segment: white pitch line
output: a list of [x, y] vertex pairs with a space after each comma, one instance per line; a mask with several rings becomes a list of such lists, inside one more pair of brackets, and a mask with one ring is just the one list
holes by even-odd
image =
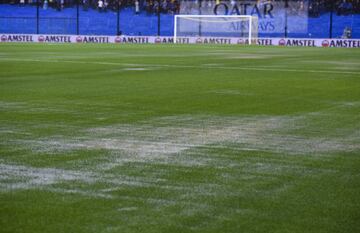
[[[200, 69], [198, 68], [214, 69], [237, 70], [260, 71], [286, 72], [307, 73], [317, 73], [340, 74], [352, 74], [359, 75], [360, 72], [350, 71], [326, 70], [318, 70], [296, 69], [287, 69], [273, 68], [251, 67], [238, 67], [216, 66], [216, 67], [204, 65], [195, 66], [191, 65], [182, 65], [160, 64], [138, 64], [138, 66], [162, 67], [171, 68], [193, 68]], [[35, 62], [58, 63], [86, 64], [102, 65], [121, 66], [134, 66], [134, 64], [121, 63], [111, 62], [85, 61], [58, 60], [51, 60], [29, 59], [5, 58], [0, 58], [0, 60], [7, 61]]]
[[347, 71], [327, 70], [312, 70], [292, 69], [287, 69], [271, 68], [251, 67], [208, 67], [206, 68], [215, 69], [220, 69], [239, 70], [259, 71], [265, 71], [284, 72], [289, 72], [308, 73], [317, 73], [342, 74], [360, 74], [360, 72]]

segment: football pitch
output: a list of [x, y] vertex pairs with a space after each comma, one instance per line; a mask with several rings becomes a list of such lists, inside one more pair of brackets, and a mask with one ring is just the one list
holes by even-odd
[[170, 232], [299, 233], [360, 232], [360, 49], [197, 45], [113, 45], [77, 44], [20, 44], [2, 43], [0, 47], [0, 232], [119, 232], [123, 233], [144, 232], [149, 233]]

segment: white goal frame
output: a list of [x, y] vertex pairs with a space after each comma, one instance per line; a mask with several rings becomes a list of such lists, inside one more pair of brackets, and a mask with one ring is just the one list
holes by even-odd
[[173, 39], [174, 43], [178, 43], [176, 42], [177, 34], [177, 23], [179, 18], [187, 18], [191, 17], [204, 18], [243, 18], [248, 19], [249, 25], [248, 40], [250, 46], [252, 43], [252, 33], [253, 33], [252, 29], [253, 19], [258, 17], [247, 15], [187, 15], [183, 14], [185, 15], [175, 15], [174, 20], [174, 34]]

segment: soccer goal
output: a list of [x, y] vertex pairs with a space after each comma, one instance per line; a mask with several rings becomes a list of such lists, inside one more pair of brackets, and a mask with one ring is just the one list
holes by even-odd
[[258, 36], [258, 18], [254, 16], [242, 15], [175, 15], [174, 24], [174, 43], [176, 43], [179, 37], [180, 38], [192, 37], [197, 38], [209, 37], [218, 38], [234, 38], [239, 40], [242, 39], [245, 43], [251, 44]]

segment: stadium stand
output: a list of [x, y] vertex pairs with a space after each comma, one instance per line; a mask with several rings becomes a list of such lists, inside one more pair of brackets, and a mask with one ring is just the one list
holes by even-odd
[[[159, 2], [151, 0], [79, 0], [79, 4], [74, 0], [39, 0], [38, 4], [33, 0], [1, 0], [0, 5], [0, 33], [25, 33], [103, 35], [113, 35], [122, 34], [126, 35], [169, 36], [173, 35], [174, 14], [180, 13], [180, 6], [182, 2], [193, 2], [195, 8], [201, 12], [201, 7], [212, 3], [208, 1], [191, 1], [163, 0]], [[276, 37], [283, 36], [286, 30], [286, 37], [319, 38], [342, 38], [347, 37], [360, 38], [360, 0], [346, 1], [347, 0], [336, 1], [314, 0], [306, 1], [264, 1], [268, 2], [283, 2], [287, 12], [297, 12], [302, 7], [307, 6], [307, 32], [299, 31], [292, 27], [298, 23], [298, 17], [294, 14], [289, 14], [287, 21], [287, 28], [280, 32], [272, 33], [259, 33], [259, 37]], [[215, 5], [220, 2], [213, 1]], [[258, 3], [263, 1], [252, 1]]]

